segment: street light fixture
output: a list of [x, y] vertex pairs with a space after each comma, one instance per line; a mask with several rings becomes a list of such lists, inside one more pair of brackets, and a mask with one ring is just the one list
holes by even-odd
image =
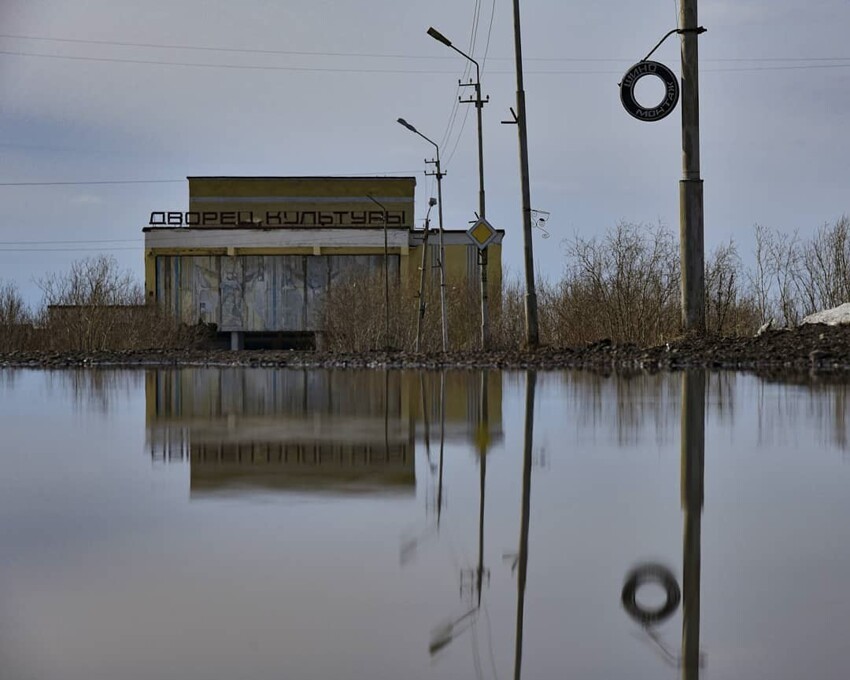
[[[483, 221], [486, 217], [484, 179], [482, 112], [485, 101], [481, 97], [480, 67], [477, 61], [453, 45], [451, 41], [431, 26], [427, 31], [427, 34], [456, 52], [475, 65], [476, 73], [475, 83], [471, 83], [475, 91], [475, 98], [468, 100], [460, 100], [464, 103], [474, 103], [477, 110], [478, 142], [479, 182], [479, 205], [478, 218]], [[480, 250], [481, 284], [481, 343], [483, 351], [489, 348], [489, 315], [488, 292], [488, 252], [486, 247]], [[468, 84], [458, 83], [463, 87]]]
[[427, 163], [434, 163], [436, 172], [427, 174], [432, 174], [436, 177], [438, 195], [437, 199], [439, 223], [439, 256], [441, 313], [442, 325], [442, 348], [445, 353], [448, 349], [448, 338], [447, 315], [445, 269], [444, 265], [445, 259], [443, 215], [441, 185], [442, 177], [446, 174], [441, 171], [439, 145], [423, 134], [401, 117], [396, 120], [401, 125], [424, 139], [434, 146], [436, 151], [436, 159]]

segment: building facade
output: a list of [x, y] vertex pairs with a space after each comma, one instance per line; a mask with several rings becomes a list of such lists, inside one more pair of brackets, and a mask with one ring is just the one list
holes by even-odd
[[[184, 212], [154, 212], [145, 229], [145, 284], [147, 301], [158, 303], [185, 324], [213, 323], [220, 333], [230, 334], [233, 348], [242, 347], [246, 337], [314, 337], [322, 332], [321, 304], [331, 289], [388, 271], [393, 294], [414, 295], [418, 289], [423, 231], [414, 229], [415, 177], [189, 177], [189, 210]], [[477, 250], [463, 229], [445, 231], [446, 273], [454, 280], [466, 280], [474, 286], [478, 275]], [[495, 287], [501, 282], [501, 233], [490, 246], [490, 280]], [[437, 262], [437, 237], [428, 244], [434, 250], [426, 262]]]

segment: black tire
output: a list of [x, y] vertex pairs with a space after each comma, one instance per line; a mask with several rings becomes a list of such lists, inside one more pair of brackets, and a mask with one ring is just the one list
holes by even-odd
[[[644, 564], [635, 568], [628, 574], [623, 587], [621, 598], [623, 607], [632, 618], [643, 625], [652, 625], [660, 623], [668, 619], [676, 610], [681, 600], [681, 591], [676, 579], [670, 570], [661, 564]], [[636, 597], [637, 591], [642, 584], [656, 582], [663, 587], [666, 593], [666, 600], [662, 606], [656, 609], [651, 609], [644, 607], [638, 603]]]

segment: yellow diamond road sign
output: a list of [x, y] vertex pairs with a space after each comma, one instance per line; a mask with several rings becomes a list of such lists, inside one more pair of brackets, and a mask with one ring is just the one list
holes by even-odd
[[497, 236], [497, 231], [487, 220], [482, 218], [477, 221], [467, 232], [468, 235], [478, 248], [482, 250], [488, 246]]

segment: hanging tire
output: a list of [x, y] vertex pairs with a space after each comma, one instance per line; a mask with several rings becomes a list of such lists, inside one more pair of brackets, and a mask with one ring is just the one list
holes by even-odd
[[[660, 623], [669, 618], [676, 610], [681, 600], [681, 593], [680, 588], [674, 576], [670, 570], [661, 564], [644, 564], [635, 568], [628, 574], [623, 587], [621, 598], [623, 607], [632, 618], [643, 625], [652, 625]], [[638, 603], [636, 597], [638, 589], [643, 585], [648, 583], [656, 583], [664, 589], [666, 594], [666, 599], [662, 606], [655, 608], [648, 608]]]

